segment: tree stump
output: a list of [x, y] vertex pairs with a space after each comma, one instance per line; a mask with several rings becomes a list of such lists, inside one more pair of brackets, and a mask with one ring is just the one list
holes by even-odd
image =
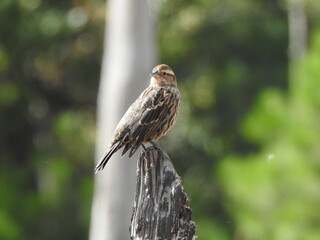
[[131, 220], [130, 233], [132, 240], [196, 240], [195, 234], [196, 228], [195, 224], [191, 219], [192, 209], [186, 205], [187, 197], [182, 185], [180, 177], [177, 174], [167, 154], [159, 147], [152, 146], [148, 148], [141, 154], [137, 164], [137, 183], [135, 200], [133, 208], [133, 215]]

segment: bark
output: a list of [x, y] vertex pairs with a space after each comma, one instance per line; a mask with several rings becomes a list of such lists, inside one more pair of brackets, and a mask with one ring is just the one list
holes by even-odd
[[196, 239], [195, 234], [196, 228], [195, 224], [191, 219], [192, 210], [187, 205], [187, 197], [184, 191], [180, 177], [177, 174], [167, 154], [158, 147], [151, 147], [141, 154], [137, 167], [137, 182], [136, 193], [130, 230], [131, 239], [136, 240], [148, 239], [157, 240], [163, 239], [182, 240], [191, 240]]
[[[98, 98], [97, 129], [96, 162], [106, 153], [108, 147], [114, 131], [117, 124], [129, 106], [135, 99], [149, 84], [149, 74], [155, 64], [155, 43], [153, 14], [149, 0], [108, 0], [103, 60]], [[91, 212], [91, 218], [89, 239], [94, 240], [120, 240], [129, 239], [128, 229], [130, 224], [130, 219], [135, 189], [135, 169], [137, 156], [133, 156], [130, 160], [126, 157], [120, 159], [119, 154], [115, 154], [102, 172], [95, 174], [94, 193]]]

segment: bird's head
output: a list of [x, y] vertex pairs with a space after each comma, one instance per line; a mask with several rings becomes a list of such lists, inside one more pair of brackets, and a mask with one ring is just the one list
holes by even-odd
[[151, 76], [150, 83], [152, 85], [158, 85], [163, 86], [168, 85], [177, 86], [176, 76], [175, 75], [173, 71], [168, 65], [164, 64], [160, 64], [155, 67], [150, 75]]

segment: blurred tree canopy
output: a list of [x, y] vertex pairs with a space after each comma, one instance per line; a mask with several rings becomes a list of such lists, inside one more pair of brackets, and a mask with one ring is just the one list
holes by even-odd
[[96, 94], [98, 86], [103, 37], [104, 15], [104, 1], [77, 1], [5, 0], [0, 2], [0, 114], [0, 153], [1, 157], [0, 182], [1, 189], [0, 204], [0, 239], [87, 239], [87, 233], [91, 201], [93, 157]]
[[[320, 52], [320, 4], [314, 0], [304, 1], [308, 22], [308, 50], [304, 57], [291, 64], [288, 59], [288, 21], [287, 2], [283, 0], [255, 1], [168, 0], [159, 1], [158, 38], [160, 61], [172, 66], [178, 78], [182, 101], [178, 122], [170, 134], [161, 140], [161, 144], [168, 152], [183, 180], [197, 226], [199, 239], [318, 239], [320, 218], [316, 211], [320, 206], [319, 174], [320, 114], [319, 80]], [[0, 5], [0, 153], [1, 160], [0, 177], [0, 239], [87, 239], [93, 179], [93, 147], [95, 139], [95, 109], [100, 70], [104, 24], [105, 2], [101, 0], [54, 1], [50, 0], [1, 0]]]
[[319, 117], [320, 111], [320, 96], [315, 92], [320, 86], [320, 73], [319, 69], [320, 57], [320, 32], [316, 32], [312, 41], [311, 48], [305, 57], [291, 66], [290, 77], [292, 85], [291, 91], [284, 93], [274, 88], [267, 89], [262, 92], [251, 113], [247, 116], [242, 125], [242, 131], [244, 136], [251, 141], [260, 144], [262, 149], [257, 153], [245, 156], [233, 155], [227, 156], [216, 170], [226, 198], [226, 207], [231, 214], [236, 224], [239, 236], [246, 239], [317, 239], [320, 235], [319, 225], [320, 219], [318, 212], [313, 210], [319, 208], [320, 198], [320, 179], [319, 175], [320, 159], [319, 145], [320, 141]]

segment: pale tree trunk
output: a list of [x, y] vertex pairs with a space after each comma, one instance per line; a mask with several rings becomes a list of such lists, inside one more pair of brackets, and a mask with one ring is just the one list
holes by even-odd
[[307, 17], [305, 11], [305, 6], [304, 0], [288, 0], [288, 16], [289, 38], [289, 58], [290, 62], [294, 62], [299, 59], [305, 54], [307, 46]]
[[[97, 131], [96, 162], [105, 154], [115, 128], [120, 119], [129, 106], [140, 93], [146, 88], [149, 83], [149, 74], [155, 64], [155, 38], [154, 15], [153, 10], [149, 4], [153, 1], [141, 0], [108, 0], [105, 40], [101, 80], [98, 99]], [[129, 229], [135, 190], [135, 175], [136, 165], [138, 154], [129, 159], [126, 157], [120, 158], [119, 154], [115, 154], [110, 160], [103, 171], [96, 174], [95, 178], [94, 193], [92, 206], [90, 231], [89, 236], [91, 240], [122, 240], [129, 239]]]
[[292, 95], [297, 97], [302, 93], [300, 88], [302, 81], [306, 80], [302, 77], [297, 75], [297, 70], [296, 72], [297, 67], [301, 64], [301, 60], [306, 53], [307, 49], [307, 30], [308, 32], [307, 23], [307, 16], [305, 10], [305, 0], [288, 0], [288, 18], [289, 40], [288, 38], [289, 46], [288, 52], [289, 58], [289, 64], [288, 62], [289, 70], [289, 90]]

